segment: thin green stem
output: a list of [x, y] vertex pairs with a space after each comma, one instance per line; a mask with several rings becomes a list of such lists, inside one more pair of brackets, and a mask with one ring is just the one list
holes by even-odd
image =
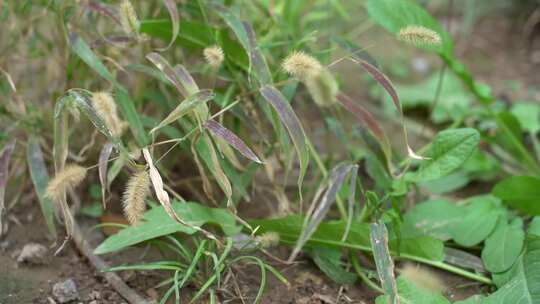
[[384, 294], [384, 290], [372, 281], [366, 276], [362, 270], [357, 257], [352, 253], [350, 254], [350, 259], [353, 267], [355, 271], [362, 281], [369, 287], [375, 291]]

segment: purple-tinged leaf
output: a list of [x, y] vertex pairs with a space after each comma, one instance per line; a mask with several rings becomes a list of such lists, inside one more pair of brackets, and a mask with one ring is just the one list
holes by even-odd
[[388, 304], [399, 304], [400, 302], [397, 290], [397, 286], [394, 271], [394, 264], [391, 258], [388, 243], [388, 232], [385, 225], [381, 220], [370, 224], [370, 233], [371, 245], [375, 262], [381, 285], [385, 293], [389, 300]]
[[158, 50], [163, 51], [164, 51], [171, 47], [175, 41], [179, 33], [180, 27], [179, 15], [178, 12], [176, 4], [174, 0], [164, 0], [164, 2], [169, 12], [171, 18], [172, 26], [172, 35], [171, 40], [167, 46], [164, 48]]
[[372, 76], [374, 80], [382, 86], [391, 97], [394, 104], [401, 116], [402, 114], [402, 110], [398, 95], [394, 88], [394, 87], [389, 78], [378, 69], [374, 66], [366, 61], [353, 60], [357, 63]]
[[403, 131], [404, 139], [408, 155], [410, 158], [422, 160], [422, 159], [427, 159], [416, 154], [409, 144], [407, 131], [406, 126], [404, 120], [404, 116], [400, 101], [397, 93], [393, 85], [388, 77], [384, 74], [377, 68], [371, 64], [366, 61], [362, 60], [358, 60], [353, 58], [352, 61], [360, 65], [364, 70], [368, 72], [377, 83], [384, 88], [386, 92], [390, 95], [393, 102], [400, 116]]
[[201, 90], [190, 96], [182, 102], [162, 121], [155, 127], [149, 133], [153, 133], [163, 127], [179, 119], [189, 112], [193, 110], [198, 106], [214, 98], [215, 94], [210, 90]]
[[175, 71], [171, 66], [168, 61], [159, 54], [154, 52], [153, 52], [146, 55], [146, 58], [152, 62], [164, 75], [175, 87], [182, 96], [186, 97], [190, 95], [186, 89], [181, 83], [177, 77]]
[[382, 128], [370, 112], [360, 105], [351, 100], [351, 98], [344, 94], [340, 93], [336, 97], [339, 102], [350, 112], [357, 117], [359, 121], [369, 129], [378, 140], [381, 147], [386, 155], [388, 162], [391, 158], [391, 150], [390, 143], [387, 136]]
[[345, 163], [341, 163], [334, 167], [330, 173], [329, 177], [319, 188], [306, 215], [306, 220], [302, 231], [288, 260], [290, 262], [294, 261], [294, 260], [304, 245], [311, 237], [328, 212], [335, 200], [337, 193], [344, 181], [346, 176], [352, 169], [357, 167], [354, 165]]
[[99, 13], [110, 18], [116, 23], [119, 25], [121, 25], [120, 19], [118, 18], [118, 14], [113, 10], [107, 6], [104, 5], [98, 1], [90, 1], [87, 6], [89, 10], [91, 10]]
[[8, 174], [9, 162], [13, 151], [15, 147], [15, 140], [12, 140], [1, 150], [0, 155], [0, 236], [4, 235], [5, 232], [3, 227], [7, 227], [5, 221], [4, 223], [6, 213], [5, 202], [5, 192], [8, 179]]
[[300, 172], [298, 180], [298, 186], [301, 188], [309, 160], [308, 147], [306, 143], [306, 136], [303, 128], [298, 118], [290, 105], [282, 94], [282, 93], [272, 86], [266, 85], [259, 90], [261, 94], [267, 102], [269, 102], [276, 111], [281, 121], [285, 126], [294, 145], [298, 155], [300, 163]]
[[249, 57], [250, 65], [250, 70], [253, 70], [257, 78], [262, 85], [271, 84], [272, 82], [272, 77], [269, 69], [264, 57], [261, 52], [258, 46], [256, 41], [255, 34], [251, 25], [247, 22], [242, 22], [243, 27], [245, 32], [248, 39], [247, 52]]
[[199, 91], [199, 87], [198, 86], [191, 75], [184, 66], [178, 64], [174, 67], [174, 71], [176, 78], [179, 82], [184, 88], [186, 92], [190, 95], [197, 93]]
[[102, 198], [103, 208], [106, 209], [106, 192], [110, 192], [110, 188], [107, 181], [107, 170], [109, 158], [112, 152], [114, 145], [108, 141], [102, 148], [99, 156], [98, 167], [99, 181], [100, 179]]
[[233, 147], [244, 156], [249, 159], [253, 161], [258, 163], [262, 163], [261, 161], [253, 151], [235, 134], [224, 126], [213, 120], [208, 120], [204, 125], [211, 133], [227, 142], [227, 143]]

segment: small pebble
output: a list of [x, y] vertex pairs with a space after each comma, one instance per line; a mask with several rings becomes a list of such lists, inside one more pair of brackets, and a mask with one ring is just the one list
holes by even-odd
[[75, 300], [79, 299], [79, 294], [74, 280], [70, 278], [62, 282], [57, 282], [59, 283], [54, 284], [52, 293], [55, 299], [60, 303], [68, 303]]
[[19, 255], [18, 253], [17, 261], [18, 263], [41, 264], [45, 264], [46, 262], [47, 251], [48, 251], [46, 247], [40, 244], [36, 243], [27, 243], [23, 248]]

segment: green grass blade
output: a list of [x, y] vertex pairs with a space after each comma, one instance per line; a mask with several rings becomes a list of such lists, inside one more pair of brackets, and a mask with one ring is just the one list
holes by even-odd
[[46, 188], [49, 181], [49, 177], [45, 163], [43, 158], [43, 154], [37, 138], [31, 137], [28, 142], [27, 153], [27, 160], [31, 178], [36, 192], [37, 194], [41, 209], [43, 215], [49, 231], [51, 235], [56, 236], [56, 229], [54, 219], [54, 215], [55, 209], [52, 201], [45, 196]]

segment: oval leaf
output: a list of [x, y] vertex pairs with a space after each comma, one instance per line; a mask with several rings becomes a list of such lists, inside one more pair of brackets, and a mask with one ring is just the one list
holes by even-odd
[[474, 151], [479, 143], [480, 137], [479, 133], [475, 129], [467, 128], [460, 129], [451, 129], [440, 132], [435, 138], [426, 154], [429, 159], [422, 162], [418, 171], [413, 174], [412, 179], [417, 182], [424, 182], [437, 179], [445, 176], [451, 173], [462, 165], [470, 156]]

